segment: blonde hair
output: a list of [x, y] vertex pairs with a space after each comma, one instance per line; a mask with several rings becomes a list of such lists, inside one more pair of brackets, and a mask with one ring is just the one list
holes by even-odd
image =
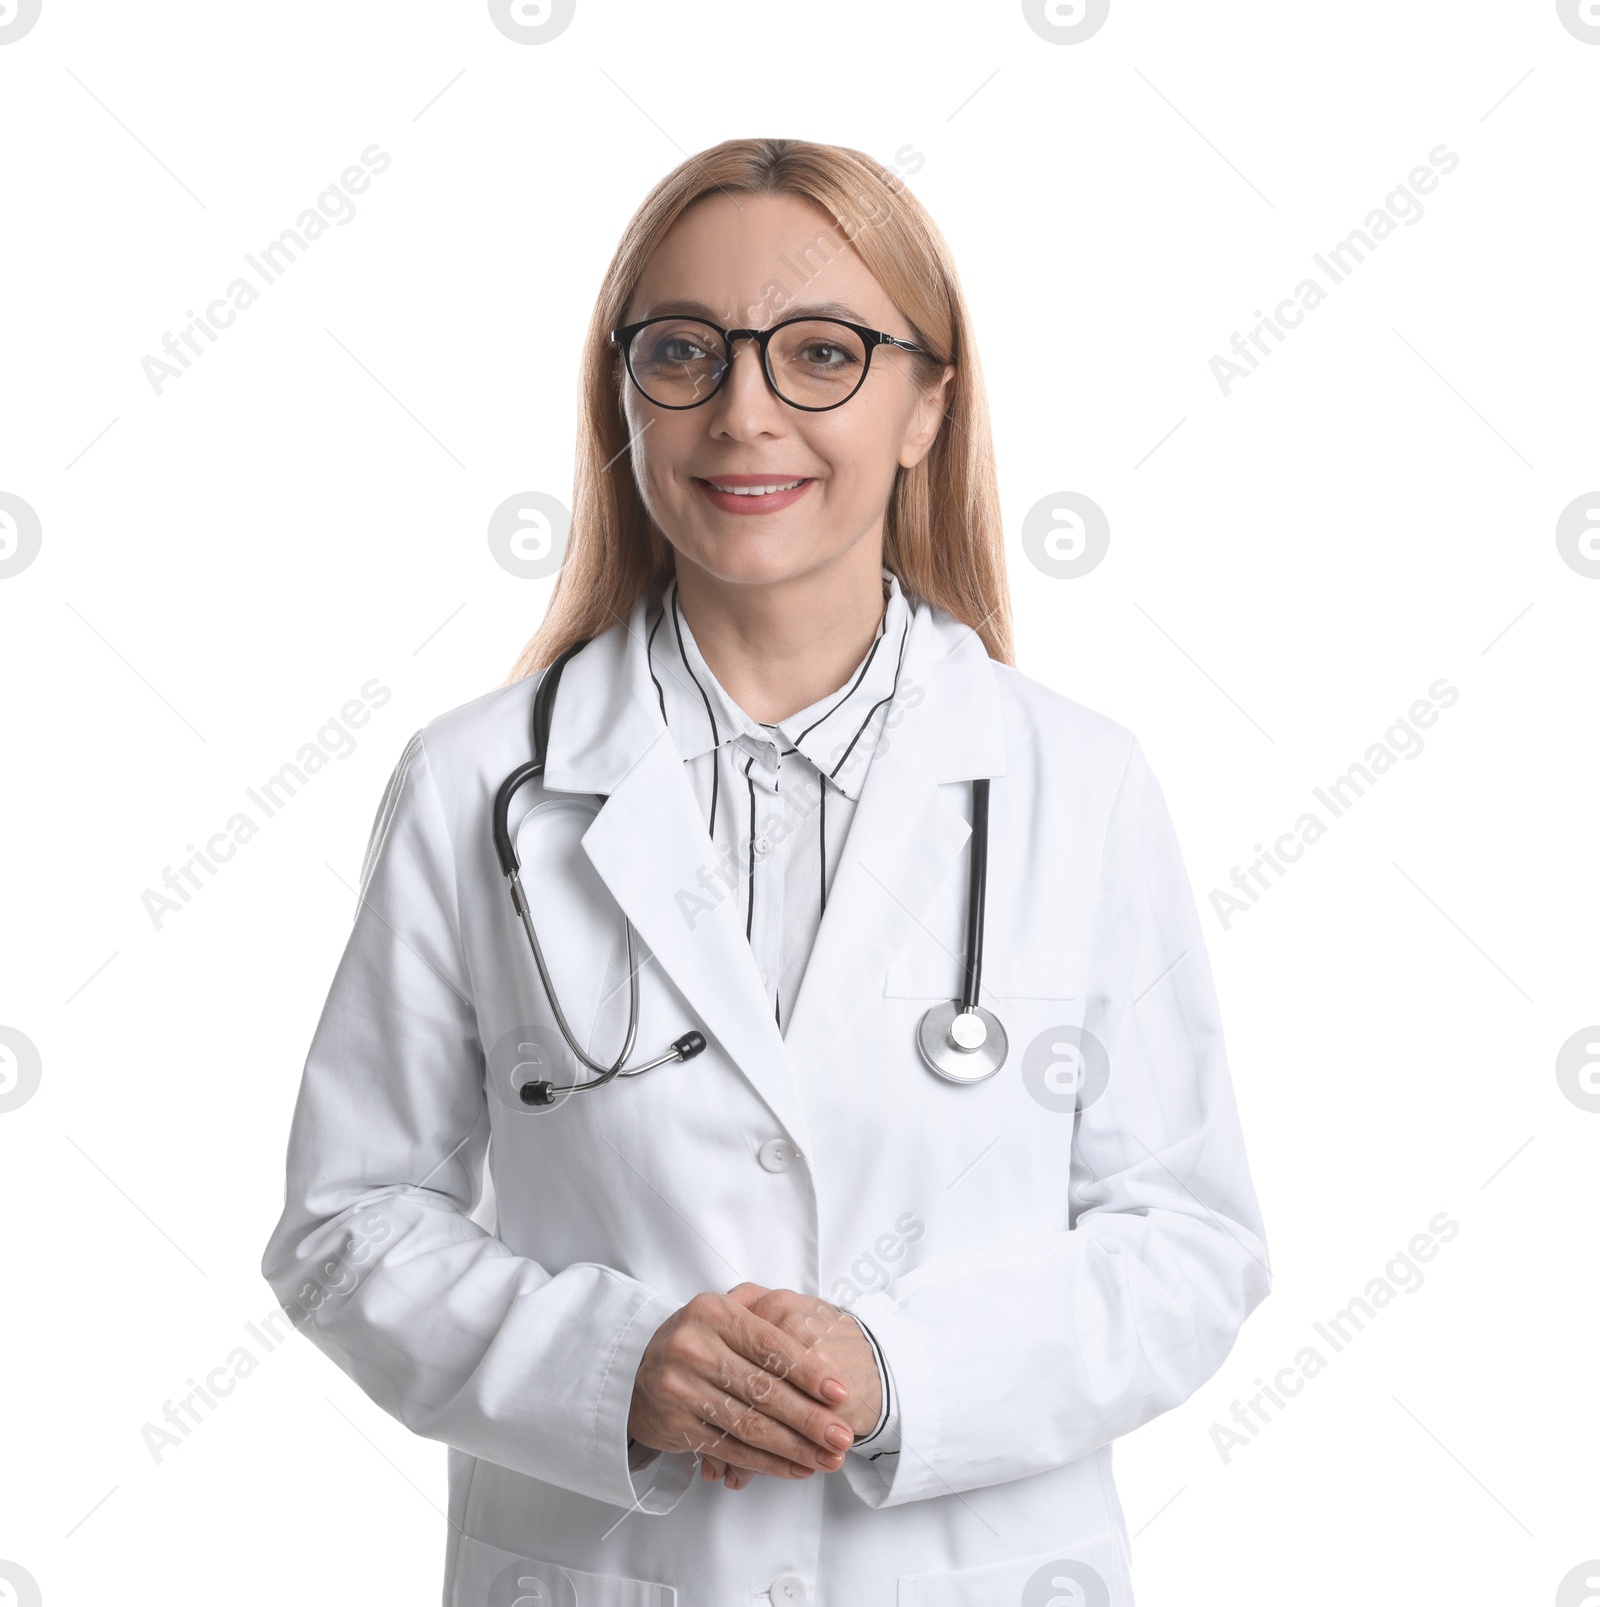
[[[970, 320], [949, 250], [928, 213], [893, 173], [860, 151], [791, 139], [739, 139], [724, 142], [683, 162], [655, 186], [628, 225], [607, 270], [588, 328], [581, 387], [572, 521], [564, 558], [545, 618], [516, 661], [507, 685], [550, 663], [562, 651], [626, 618], [640, 594], [673, 574], [673, 550], [652, 522], [633, 477], [622, 399], [626, 371], [610, 340], [652, 254], [670, 228], [691, 205], [712, 191], [797, 196], [829, 215], [912, 327], [914, 339], [935, 355], [916, 358], [919, 383], [933, 384], [947, 361], [955, 367], [940, 432], [921, 462], [897, 471], [885, 518], [883, 562], [907, 590], [972, 627], [992, 658], [1012, 662], [1010, 602], [1006, 586], [1002, 524], [986, 401]], [[751, 309], [780, 317], [788, 293], [775, 285], [776, 305]]]

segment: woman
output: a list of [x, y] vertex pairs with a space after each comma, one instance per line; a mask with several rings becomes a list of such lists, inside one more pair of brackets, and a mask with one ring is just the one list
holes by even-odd
[[[945, 246], [918, 203], [865, 155], [794, 140], [731, 141], [687, 162], [658, 186], [625, 231], [589, 329], [574, 525], [552, 606], [507, 686], [432, 722], [411, 739], [378, 812], [355, 927], [310, 1050], [290, 1142], [287, 1204], [262, 1268], [289, 1313], [369, 1394], [410, 1428], [451, 1446], [446, 1603], [928, 1605], [1132, 1601], [1126, 1529], [1111, 1477], [1110, 1441], [1183, 1400], [1215, 1371], [1270, 1282], [1202, 936], [1161, 792], [1129, 732], [1013, 671], [998, 506], [973, 333]], [[497, 861], [491, 820], [501, 780], [529, 761], [537, 689], [559, 673], [539, 775], [514, 791], [507, 830], [561, 1015], [586, 1061], [568, 1048]], [[981, 1008], [961, 1011], [975, 851], [987, 808]]]

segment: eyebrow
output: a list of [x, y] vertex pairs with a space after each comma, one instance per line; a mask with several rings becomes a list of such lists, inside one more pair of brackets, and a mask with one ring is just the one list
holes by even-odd
[[[863, 324], [867, 322], [859, 310], [842, 303], [831, 301], [819, 301], [797, 304], [783, 309], [778, 322], [797, 317], [830, 317]], [[693, 315], [715, 324], [716, 316], [706, 304], [690, 299], [673, 299], [658, 303], [651, 309], [642, 313], [637, 321], [667, 315]]]

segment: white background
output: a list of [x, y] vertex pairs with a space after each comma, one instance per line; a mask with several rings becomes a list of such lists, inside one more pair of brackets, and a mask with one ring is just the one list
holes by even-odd
[[[257, 1262], [281, 1204], [284, 1142], [301, 1063], [350, 923], [364, 842], [388, 771], [418, 725], [502, 682], [550, 593], [493, 562], [484, 531], [503, 499], [534, 488], [569, 502], [578, 346], [606, 260], [645, 190], [684, 156], [732, 135], [787, 134], [852, 145], [901, 168], [949, 238], [973, 307], [996, 431], [1022, 670], [1133, 729], [1164, 786], [1205, 922], [1276, 1285], [1211, 1383], [1116, 1448], [1140, 1603], [1554, 1602], [1562, 1578], [1600, 1551], [1593, 1238], [1599, 1121], [1557, 1086], [1559, 1047], [1596, 1020], [1596, 580], [1561, 559], [1560, 511], [1596, 488], [1598, 46], [1563, 27], [1555, 3], [1190, 4], [1117, 0], [1097, 35], [1067, 48], [1038, 37], [1016, 3], [776, 7], [585, 0], [559, 39], [513, 44], [478, 3], [44, 4], [37, 26], [0, 52], [0, 485], [39, 515], [40, 556], [1, 586], [0, 1020], [39, 1049], [40, 1089], [0, 1118], [0, 1553], [37, 1579], [44, 1602], [435, 1602], [443, 1559], [444, 1450], [389, 1420], [298, 1335], [268, 1356], [243, 1327], [274, 1308]], [[350, 222], [329, 232], [158, 397], [139, 366], [374, 142], [393, 158]], [[393, 692], [357, 740], [158, 930], [140, 900], [374, 676]], [[1209, 1433], [1443, 1210], [1461, 1230], [1404, 1294], [1227, 1463]], [[1295, 867], [1225, 930], [1208, 900], [1443, 676], [1460, 698]], [[1460, 166], [1229, 396], [1207, 366], [1443, 143]], [[1111, 522], [1110, 554], [1081, 580], [1046, 577], [1019, 545], [1027, 510], [1066, 489], [1095, 499]], [[262, 1357], [258, 1370], [157, 1465], [140, 1430], [242, 1342]]]

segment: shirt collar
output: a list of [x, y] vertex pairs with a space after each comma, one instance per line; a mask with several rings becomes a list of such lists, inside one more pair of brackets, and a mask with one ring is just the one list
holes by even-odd
[[775, 771], [787, 750], [797, 750], [849, 798], [857, 800], [896, 680], [914, 609], [893, 573], [884, 568], [886, 606], [874, 642], [843, 685], [815, 703], [770, 726], [754, 722], [721, 687], [707, 665], [678, 604], [676, 582], [668, 585], [658, 614], [647, 630], [647, 658], [661, 712], [680, 757], [686, 761], [733, 741]]

